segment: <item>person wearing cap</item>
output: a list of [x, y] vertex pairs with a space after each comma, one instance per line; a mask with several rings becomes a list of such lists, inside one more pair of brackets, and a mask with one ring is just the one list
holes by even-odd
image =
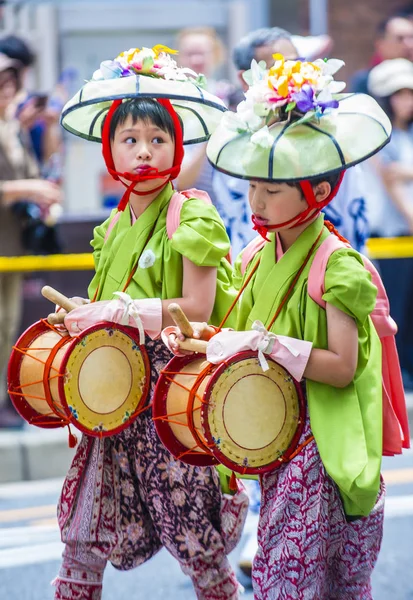
[[[20, 127], [18, 120], [10, 116], [9, 109], [13, 103], [20, 88], [20, 63], [0, 53], [0, 256], [18, 256], [26, 253], [22, 241], [22, 223], [17, 214], [12, 210], [20, 201], [30, 201], [37, 204], [46, 215], [50, 206], [59, 203], [61, 199], [60, 189], [57, 185], [40, 179], [35, 159], [29, 142]], [[6, 393], [7, 389], [5, 373], [11, 347], [15, 340], [20, 321], [22, 301], [22, 273], [0, 273], [0, 428], [21, 427], [23, 422], [13, 409]]]
[[371, 63], [368, 69], [364, 69], [356, 72], [351, 82], [350, 89], [357, 93], [369, 93], [368, 86], [368, 79], [370, 71], [373, 67], [386, 60], [392, 60], [398, 58], [413, 59], [413, 22], [406, 16], [400, 15], [396, 13], [391, 15], [380, 22], [376, 30], [374, 45], [374, 54], [370, 62]]
[[[377, 156], [378, 180], [376, 184], [376, 192], [371, 204], [371, 212], [375, 211], [374, 219], [375, 223], [373, 234], [379, 237], [399, 237], [413, 234], [413, 64], [410, 60], [400, 58], [385, 61], [373, 68], [369, 75], [368, 84], [370, 93], [379, 101], [392, 122], [393, 130], [391, 141]], [[413, 390], [413, 332], [411, 322], [413, 282], [413, 260], [395, 259], [379, 261], [380, 271], [388, 292], [393, 314], [399, 327], [397, 339], [405, 389]], [[383, 179], [384, 186], [380, 184], [380, 174]]]
[[[70, 335], [75, 336], [89, 326], [104, 321], [127, 323], [146, 332], [145, 346], [150, 362], [151, 392], [170, 355], [158, 338], [162, 327], [172, 322], [167, 308], [171, 302], [180, 302], [188, 314], [218, 322], [222, 318], [219, 309], [234, 297], [230, 280], [231, 270], [225, 257], [229, 249], [229, 240], [216, 210], [198, 190], [190, 190], [186, 197], [175, 194], [171, 183], [179, 173], [183, 156], [183, 143], [206, 140], [225, 108], [221, 101], [201, 88], [197, 73], [177, 67], [169, 48], [159, 45], [152, 48], [133, 48], [120, 54], [115, 60], [104, 61], [94, 75], [67, 104], [62, 113], [62, 126], [73, 134], [100, 143], [108, 172], [126, 188], [123, 198], [107, 220], [94, 231], [93, 245], [96, 273], [89, 287], [90, 303], [85, 303], [64, 316], [64, 323]], [[149, 410], [144, 410], [126, 429], [110, 437], [83, 436], [64, 484], [58, 510], [58, 518], [65, 547], [61, 569], [55, 583], [55, 600], [101, 599], [103, 573], [108, 561], [121, 570], [131, 569], [148, 560], [164, 546], [177, 559], [184, 572], [191, 577], [197, 597], [201, 600], [234, 600], [238, 598], [238, 583], [226, 556], [239, 540], [249, 501], [241, 488], [234, 496], [223, 497], [215, 469], [189, 466], [176, 459], [161, 445]]]
[[[384, 487], [380, 474], [384, 434], [389, 432], [386, 420], [383, 429], [382, 346], [372, 318], [378, 290], [360, 254], [345, 243], [331, 225], [325, 223], [322, 210], [336, 195], [346, 169], [379, 151], [389, 140], [392, 124], [373, 98], [366, 95], [339, 94], [345, 85], [332, 77], [343, 63], [337, 60], [307, 62], [287, 60], [276, 54], [274, 65], [267, 71], [255, 62], [245, 76], [250, 86], [235, 115], [226, 113], [208, 142], [207, 155], [216, 168], [250, 182], [249, 197], [258, 238], [248, 245], [235, 265], [235, 285], [239, 289], [237, 330], [212, 331], [203, 324], [193, 322], [194, 336], [207, 338], [207, 360], [218, 365], [239, 351], [250, 350], [272, 357], [300, 384], [306, 399], [305, 425], [293, 452], [278, 468], [261, 476], [261, 502], [257, 553], [252, 567], [255, 600], [283, 598], [371, 598], [371, 575], [378, 556], [383, 533]], [[404, 428], [400, 437], [398, 421], [395, 433], [397, 451], [410, 446], [404, 397], [395, 357], [393, 374], [400, 390], [394, 400], [401, 411]], [[381, 305], [382, 325], [390, 336], [395, 331], [394, 322], [384, 315]], [[174, 353], [180, 348], [176, 330], [167, 338]], [[310, 273], [317, 258], [317, 267], [312, 280], [321, 297], [310, 290]]]

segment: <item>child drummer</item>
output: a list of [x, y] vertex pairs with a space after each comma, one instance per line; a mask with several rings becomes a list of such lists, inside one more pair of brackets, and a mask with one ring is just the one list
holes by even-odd
[[[89, 289], [91, 303], [80, 306], [66, 316], [65, 324], [71, 336], [100, 321], [117, 322], [127, 314], [130, 326], [140, 321], [146, 333], [146, 347], [151, 365], [151, 388], [170, 357], [169, 352], [157, 338], [169, 319], [166, 308], [172, 298], [179, 301], [194, 319], [220, 320], [219, 306], [227, 296], [232, 297], [229, 266], [224, 258], [230, 249], [225, 229], [214, 207], [195, 197], [190, 197], [181, 207], [177, 227], [170, 238], [167, 231], [168, 210], [173, 193], [171, 181], [178, 176], [183, 156], [183, 141], [205, 140], [225, 109], [217, 98], [201, 90], [196, 74], [178, 68], [165, 47], [151, 49], [133, 49], [118, 56], [115, 61], [106, 61], [63, 110], [62, 123], [71, 133], [102, 143], [103, 155], [110, 174], [128, 188], [119, 206], [103, 224], [95, 229], [93, 243], [96, 272]], [[238, 599], [238, 584], [226, 556], [239, 539], [247, 509], [245, 492], [239, 492], [230, 499], [222, 496], [214, 469], [190, 467], [173, 459], [160, 443], [148, 410], [122, 432], [102, 439], [83, 435], [64, 485], [58, 509], [59, 524], [65, 547], [62, 566], [56, 581], [56, 600], [101, 599], [103, 573], [108, 560], [120, 570], [131, 569], [148, 560], [164, 546], [170, 551], [191, 578], [198, 599]], [[182, 110], [179, 117], [167, 97], [172, 97]], [[231, 534], [225, 529], [230, 524]]]
[[[262, 496], [258, 537], [258, 551], [253, 564], [254, 597], [259, 600], [288, 598], [371, 599], [371, 575], [379, 553], [383, 529], [384, 485], [380, 477], [382, 446], [382, 346], [370, 316], [375, 307], [377, 291], [359, 253], [344, 245], [332, 253], [322, 274], [325, 308], [310, 298], [308, 286], [310, 266], [320, 246], [331, 234], [320, 211], [336, 195], [344, 170], [374, 154], [388, 141], [391, 127], [387, 118], [372, 98], [364, 95], [334, 95], [343, 87], [331, 77], [342, 61], [307, 63], [288, 61], [275, 54], [275, 65], [267, 72], [254, 62], [247, 77], [250, 87], [236, 114], [226, 115], [208, 143], [207, 156], [217, 168], [232, 175], [250, 180], [249, 196], [255, 228], [264, 239], [247, 246], [236, 265], [236, 282], [239, 287], [251, 277], [239, 300], [237, 330], [214, 334], [207, 346], [207, 359], [218, 364], [239, 351], [261, 349], [286, 368], [305, 389], [308, 412], [297, 455], [278, 469], [261, 477]], [[208, 338], [215, 332], [203, 324], [192, 323], [196, 337]], [[409, 447], [408, 425], [405, 419], [398, 442], [401, 447]], [[172, 350], [180, 348], [175, 333], [168, 334]], [[400, 414], [405, 414], [404, 396], [395, 399]], [[276, 336], [283, 335], [283, 344]]]

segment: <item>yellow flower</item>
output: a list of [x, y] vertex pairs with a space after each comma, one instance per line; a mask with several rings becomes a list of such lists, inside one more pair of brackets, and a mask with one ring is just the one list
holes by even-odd
[[285, 76], [281, 76], [278, 81], [278, 86], [277, 90], [279, 95], [285, 99], [288, 95], [289, 87], [288, 89], [289, 78]]
[[160, 53], [174, 54], [178, 54], [178, 51], [161, 44], [155, 45], [152, 49], [155, 54], [155, 58], [157, 58], [158, 57]]
[[304, 78], [302, 74], [298, 72], [292, 74], [292, 79], [294, 84], [300, 87], [304, 84]]
[[285, 60], [283, 55], [277, 53], [272, 55], [275, 61], [274, 65], [270, 68], [269, 73], [270, 76], [280, 76], [282, 73], [284, 68]]
[[138, 48], [131, 48], [130, 50], [121, 52], [119, 55], [119, 58], [125, 58], [127, 62], [130, 62], [134, 56], [136, 54], [140, 52], [141, 50]]

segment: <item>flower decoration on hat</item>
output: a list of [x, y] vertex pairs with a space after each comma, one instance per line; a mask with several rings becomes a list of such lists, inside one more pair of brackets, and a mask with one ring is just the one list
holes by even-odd
[[119, 54], [114, 60], [106, 60], [100, 63], [100, 68], [92, 75], [92, 81], [97, 81], [127, 77], [135, 75], [143, 75], [167, 80], [182, 81], [191, 81], [204, 88], [207, 82], [203, 74], [198, 74], [191, 69], [178, 67], [176, 61], [171, 57], [179, 52], [160, 44], [150, 48], [132, 48]]
[[251, 142], [262, 147], [273, 144], [273, 138], [269, 135], [268, 126], [276, 122], [289, 121], [295, 125], [313, 120], [319, 121], [322, 117], [332, 114], [339, 105], [339, 101], [333, 97], [345, 88], [345, 82], [335, 81], [333, 76], [345, 63], [340, 60], [334, 59], [309, 62], [287, 60], [280, 54], [273, 54], [275, 64], [268, 70], [263, 60], [259, 63], [253, 60], [249, 71], [245, 72], [243, 76], [249, 87], [245, 95], [245, 100], [238, 105], [236, 114], [227, 113], [224, 117], [226, 126], [241, 133], [246, 132], [252, 133]]

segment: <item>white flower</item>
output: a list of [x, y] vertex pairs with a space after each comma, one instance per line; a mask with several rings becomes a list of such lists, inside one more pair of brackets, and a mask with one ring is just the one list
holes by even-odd
[[[321, 67], [324, 75], [329, 75], [333, 76], [340, 69], [345, 65], [344, 61], [337, 59], [332, 58], [334, 59], [330, 59], [327, 61], [320, 61], [323, 63]], [[314, 61], [317, 63], [318, 65], [318, 61]]]
[[265, 149], [269, 148], [273, 145], [274, 139], [270, 134], [268, 126], [264, 126], [251, 136], [250, 141], [255, 145]]
[[104, 78], [100, 69], [99, 69], [95, 71], [94, 72], [92, 76], [92, 80], [95, 81], [99, 81], [104, 79]]
[[248, 127], [245, 121], [241, 117], [238, 113], [235, 113], [231, 111], [224, 112], [222, 119], [221, 124], [225, 129], [236, 132], [242, 132], [247, 131]]
[[262, 126], [263, 122], [261, 117], [256, 114], [256, 104], [248, 99], [240, 103], [237, 108], [237, 113], [240, 119], [246, 124], [248, 128], [254, 131], [258, 130]]
[[345, 86], [346, 88], [346, 83], [341, 81], [332, 81], [328, 86], [326, 89], [332, 94], [337, 94], [344, 90]]
[[143, 269], [146, 269], [153, 266], [154, 262], [155, 264], [156, 257], [153, 251], [149, 249], [146, 249], [142, 254], [138, 262], [138, 266]]

